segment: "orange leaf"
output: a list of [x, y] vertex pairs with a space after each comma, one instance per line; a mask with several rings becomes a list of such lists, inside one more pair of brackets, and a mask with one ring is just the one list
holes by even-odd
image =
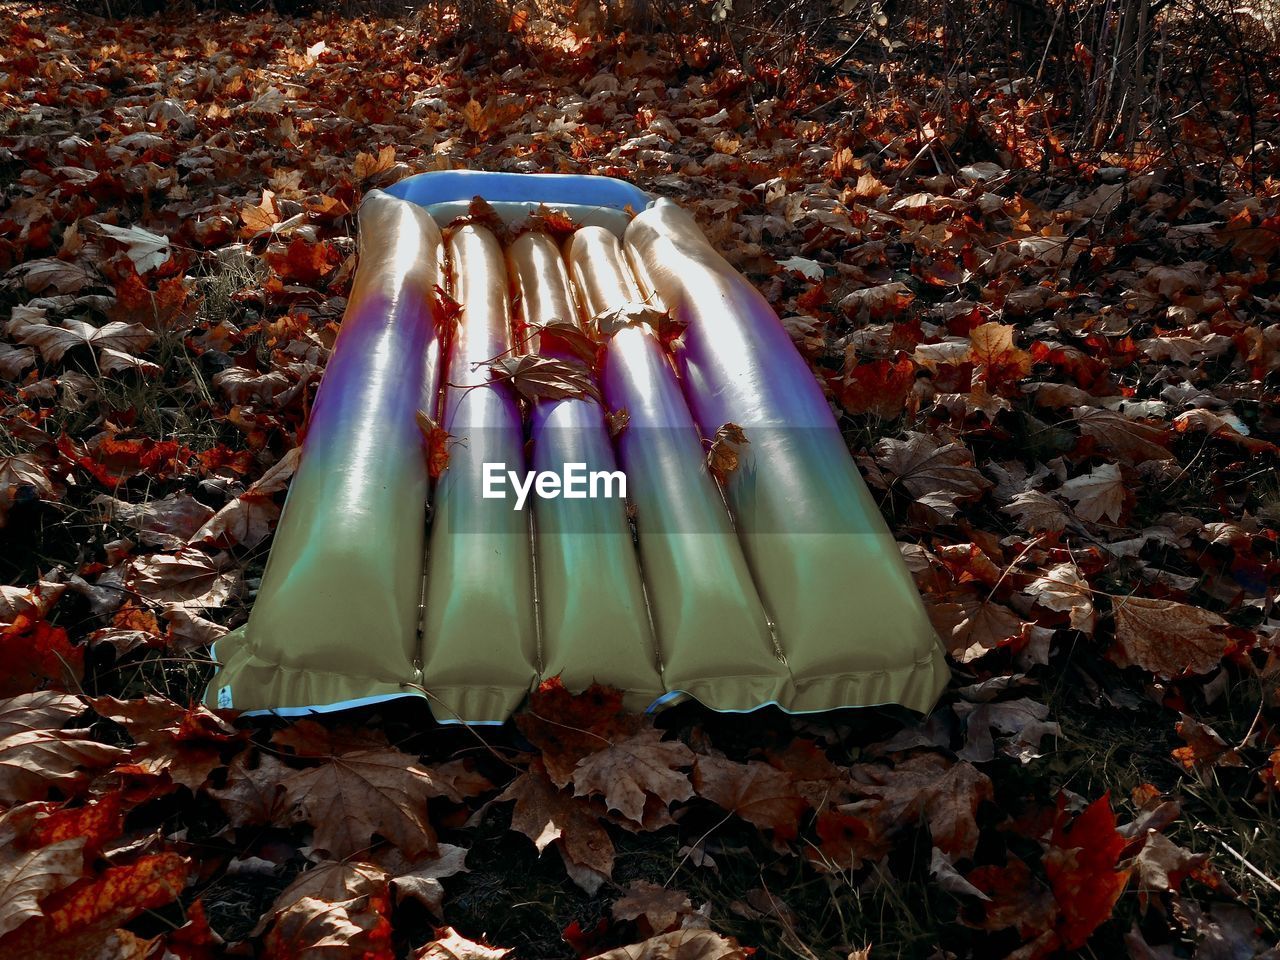
[[330, 273], [340, 260], [339, 252], [333, 244], [327, 242], [309, 243], [300, 236], [295, 236], [284, 250], [268, 250], [266, 254], [267, 261], [274, 271], [284, 280], [315, 286]]
[[242, 236], [248, 238], [270, 231], [280, 220], [280, 214], [275, 201], [275, 195], [272, 191], [263, 189], [261, 202], [256, 205], [241, 208], [240, 215], [244, 226], [241, 232]]
[[1015, 383], [1030, 374], [1032, 362], [1031, 355], [1015, 346], [1013, 341], [1014, 327], [993, 322], [983, 324], [970, 331], [972, 361], [977, 365], [976, 375], [991, 387]]
[[428, 472], [431, 479], [438, 479], [448, 467], [450, 456], [448, 441], [453, 437], [423, 411], [419, 410], [416, 415], [416, 420], [423, 439]]
[[362, 152], [358, 152], [354, 165], [353, 173], [356, 180], [363, 180], [377, 175], [388, 170], [395, 165], [395, 149], [392, 144], [381, 148], [377, 155]]
[[85, 806], [58, 810], [37, 819], [28, 838], [33, 846], [43, 846], [74, 838], [85, 839], [85, 854], [92, 859], [108, 841], [118, 838], [123, 830], [123, 824], [120, 792], [113, 792], [96, 801]]
[[13, 696], [39, 689], [77, 689], [83, 672], [84, 648], [71, 644], [63, 628], [25, 614], [19, 614], [11, 624], [0, 626], [0, 661], [5, 665], [0, 675], [0, 697]]
[[481, 134], [488, 128], [488, 124], [483, 105], [473, 98], [461, 109], [462, 119], [465, 127], [474, 133]]
[[33, 953], [43, 956], [43, 950], [93, 935], [102, 939], [110, 937], [114, 929], [146, 911], [168, 904], [177, 898], [187, 883], [188, 862], [178, 854], [166, 852], [142, 857], [131, 864], [111, 867], [95, 878], [83, 881], [48, 898], [43, 904], [44, 914], [28, 922], [0, 941], [0, 953], [11, 958]]

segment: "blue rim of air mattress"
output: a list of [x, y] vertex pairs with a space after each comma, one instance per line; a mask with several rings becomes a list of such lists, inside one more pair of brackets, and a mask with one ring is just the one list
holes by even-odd
[[643, 211], [653, 200], [648, 193], [625, 181], [605, 176], [565, 174], [527, 174], [470, 170], [430, 171], [406, 178], [386, 188], [384, 192], [403, 200], [425, 207], [440, 203], [464, 201], [478, 195], [491, 202], [537, 202], [549, 204], [568, 204], [624, 210], [629, 206], [637, 213]]

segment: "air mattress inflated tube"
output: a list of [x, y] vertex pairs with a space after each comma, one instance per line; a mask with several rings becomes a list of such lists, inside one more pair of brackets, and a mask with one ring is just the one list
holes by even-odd
[[[948, 678], [942, 651], [894, 542], [853, 463], [822, 392], [769, 305], [709, 244], [684, 210], [610, 178], [451, 172], [418, 176], [368, 196], [360, 209], [360, 261], [343, 325], [314, 407], [302, 453], [251, 618], [215, 645], [219, 669], [205, 697], [210, 705], [294, 715], [406, 696], [425, 697], [441, 722], [502, 723], [536, 682], [557, 675], [573, 690], [598, 682], [620, 688], [631, 708], [650, 708], [690, 696], [717, 710], [743, 711], [771, 703], [796, 712], [890, 703], [928, 711]], [[597, 339], [594, 390], [521, 401], [492, 361], [528, 353], [567, 368], [581, 361], [549, 329], [574, 328]], [[529, 496], [521, 509], [490, 495], [488, 466], [566, 476], [573, 467], [626, 477], [627, 496]], [[518, 224], [542, 202], [565, 212], [579, 228], [561, 248], [546, 234], [525, 232], [506, 246], [480, 222], [448, 223], [482, 195], [505, 221]], [[449, 434], [450, 462], [430, 492], [419, 413], [438, 421]], [[640, 317], [639, 301], [668, 312], [685, 329], [668, 346], [648, 322], [588, 323], [611, 310]], [[726, 423], [742, 428], [738, 467], [717, 479], [708, 468], [706, 451]], [[437, 284], [462, 305], [451, 333], [437, 327]]]

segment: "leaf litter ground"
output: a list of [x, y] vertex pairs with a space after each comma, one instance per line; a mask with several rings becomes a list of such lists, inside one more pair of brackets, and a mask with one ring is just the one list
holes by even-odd
[[[992, 70], [964, 98], [934, 97], [949, 80], [920, 75], [873, 95], [862, 71], [745, 78], [725, 52], [700, 39], [582, 40], [550, 23], [519, 18], [498, 44], [438, 38], [424, 21], [254, 16], [189, 21], [107, 20], [8, 3], [0, 52], [0, 297], [0, 653], [0, 953], [38, 957], [587, 957], [892, 956], [1262, 957], [1280, 934], [1276, 620], [1276, 376], [1280, 366], [1277, 185], [1274, 158], [1234, 156], [1190, 110], [1180, 157], [1066, 152], [1059, 91], [1017, 92]], [[951, 655], [955, 680], [929, 719], [882, 709], [793, 720], [774, 711], [724, 718], [685, 704], [654, 720], [620, 714], [614, 693], [543, 687], [509, 727], [493, 734], [435, 728], [411, 704], [283, 726], [192, 707], [210, 674], [207, 646], [246, 616], [355, 265], [352, 213], [364, 191], [417, 172], [460, 166], [617, 174], [687, 204], [722, 251], [769, 297], [829, 394]], [[1277, 136], [1273, 104], [1259, 114], [1255, 142]]]

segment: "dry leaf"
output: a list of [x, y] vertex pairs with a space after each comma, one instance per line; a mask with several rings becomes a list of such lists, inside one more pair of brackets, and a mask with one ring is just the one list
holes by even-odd
[[1115, 659], [1123, 666], [1136, 665], [1168, 680], [1189, 673], [1206, 673], [1219, 665], [1231, 642], [1225, 633], [1226, 621], [1216, 614], [1203, 608], [1172, 601], [1129, 596], [1114, 599], [1112, 603], [1118, 647], [1114, 652]]
[[[512, 829], [527, 836], [541, 853], [550, 844], [555, 843], [567, 865], [583, 868], [596, 878], [595, 888], [612, 874], [614, 859], [613, 843], [592, 808], [587, 802], [552, 784], [543, 771], [529, 770], [519, 776], [498, 798], [498, 802], [513, 800]], [[581, 885], [585, 876], [579, 872], [573, 876]]]
[[675, 926], [681, 917], [693, 912], [692, 904], [687, 894], [644, 881], [635, 881], [627, 887], [627, 892], [613, 904], [612, 913], [615, 920], [636, 920], [643, 917], [651, 933], [662, 933]]
[[413, 955], [413, 960], [503, 960], [513, 954], [510, 949], [496, 948], [465, 938], [450, 926], [436, 932], [436, 939], [420, 948]]
[[740, 465], [740, 455], [739, 446], [749, 443], [741, 427], [729, 421], [718, 428], [709, 446], [706, 457], [708, 468], [717, 481], [724, 484]]
[[700, 756], [695, 763], [693, 785], [698, 795], [760, 828], [770, 830], [779, 839], [793, 839], [798, 833], [799, 819], [808, 804], [797, 793], [790, 775], [757, 760], [744, 764], [718, 757]]
[[1075, 512], [1082, 519], [1093, 522], [1108, 520], [1119, 523], [1128, 491], [1118, 466], [1114, 464], [1104, 464], [1082, 475], [1066, 481], [1057, 492], [1075, 504]]
[[693, 796], [693, 788], [687, 775], [675, 769], [692, 766], [694, 759], [692, 751], [680, 741], [663, 741], [661, 731], [647, 728], [630, 737], [615, 741], [579, 761], [573, 775], [575, 795], [603, 795], [608, 806], [636, 824], [643, 824], [645, 803], [653, 797], [664, 806]]
[[336, 858], [348, 857], [369, 849], [374, 833], [385, 837], [410, 857], [436, 852], [436, 836], [427, 818], [427, 800], [443, 793], [428, 770], [412, 756], [376, 741], [333, 752], [316, 765], [293, 773], [282, 782], [286, 798], [295, 807], [295, 818], [310, 823], [314, 832], [313, 846]]
[[617, 948], [594, 956], [590, 960], [747, 960], [749, 953], [732, 940], [708, 930], [686, 929], [660, 935], [634, 945]]
[[507, 382], [526, 400], [574, 398], [592, 398], [603, 405], [603, 398], [589, 368], [580, 363], [532, 354], [526, 354], [518, 357], [505, 357], [489, 364], [495, 382]]

